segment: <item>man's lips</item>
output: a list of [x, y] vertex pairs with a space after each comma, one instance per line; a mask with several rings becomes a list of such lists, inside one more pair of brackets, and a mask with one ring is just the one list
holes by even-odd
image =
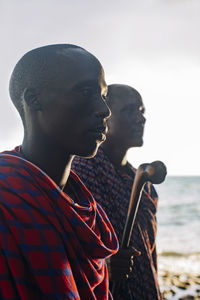
[[96, 140], [101, 141], [105, 141], [106, 137], [106, 134], [108, 130], [107, 126], [99, 126], [95, 128], [96, 129], [91, 130], [92, 135]]
[[135, 127], [131, 128], [131, 132], [137, 134], [141, 134], [141, 136], [144, 132], [144, 126], [140, 127]]

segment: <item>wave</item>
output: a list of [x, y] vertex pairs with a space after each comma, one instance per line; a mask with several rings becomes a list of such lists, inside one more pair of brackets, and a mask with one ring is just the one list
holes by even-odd
[[189, 274], [200, 274], [200, 252], [183, 253], [179, 252], [171, 251], [164, 251], [158, 255], [158, 269], [161, 271], [165, 271], [180, 274], [186, 273]]
[[164, 251], [160, 253], [158, 253], [159, 256], [166, 257], [172, 256], [173, 257], [185, 257], [183, 258], [194, 256], [200, 257], [200, 252], [194, 252], [186, 253], [182, 253], [174, 251]]

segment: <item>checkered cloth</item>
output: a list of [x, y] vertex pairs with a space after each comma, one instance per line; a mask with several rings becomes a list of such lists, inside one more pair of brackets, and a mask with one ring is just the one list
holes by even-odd
[[78, 203], [74, 203], [41, 169], [24, 159], [19, 152], [19, 147], [13, 151], [0, 153], [0, 300], [14, 300], [18, 299], [27, 300], [86, 299], [112, 299], [108, 287], [108, 273], [104, 259], [117, 252], [118, 244], [115, 233], [102, 208], [96, 203], [91, 195], [74, 172], [71, 171], [69, 179], [74, 188], [78, 197]]
[[[131, 239], [131, 245], [142, 252], [141, 256], [134, 258], [134, 262], [133, 271], [126, 282], [122, 287], [120, 291], [121, 299], [127, 300], [131, 299], [138, 300], [161, 300], [161, 295], [159, 289], [157, 269], [156, 244], [155, 245], [157, 223], [156, 222], [156, 214], [158, 197], [156, 191], [151, 183], [147, 183], [141, 199]], [[114, 228], [118, 238], [121, 242], [126, 218], [134, 177], [135, 169], [128, 163], [129, 170], [132, 170], [132, 177], [116, 169], [100, 147], [97, 154], [93, 159], [86, 159], [79, 157], [75, 157], [72, 164], [72, 168], [78, 175], [87, 187], [92, 193], [95, 199], [103, 208], [107, 214]]]

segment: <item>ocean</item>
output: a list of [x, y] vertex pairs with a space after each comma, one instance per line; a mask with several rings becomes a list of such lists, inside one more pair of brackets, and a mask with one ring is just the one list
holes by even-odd
[[157, 241], [158, 263], [158, 267], [159, 271], [167, 271], [181, 274], [185, 273], [189, 273], [193, 275], [200, 275], [200, 176], [168, 176], [162, 184], [155, 186], [159, 196], [158, 211], [157, 215], [158, 225]]

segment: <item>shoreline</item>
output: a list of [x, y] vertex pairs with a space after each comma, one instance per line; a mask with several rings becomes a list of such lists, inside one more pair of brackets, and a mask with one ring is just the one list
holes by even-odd
[[166, 270], [160, 270], [159, 273], [159, 277], [160, 289], [163, 296], [163, 300], [196, 300], [200, 299], [200, 274], [195, 274], [185, 273], [187, 272], [182, 273], [174, 272]]

